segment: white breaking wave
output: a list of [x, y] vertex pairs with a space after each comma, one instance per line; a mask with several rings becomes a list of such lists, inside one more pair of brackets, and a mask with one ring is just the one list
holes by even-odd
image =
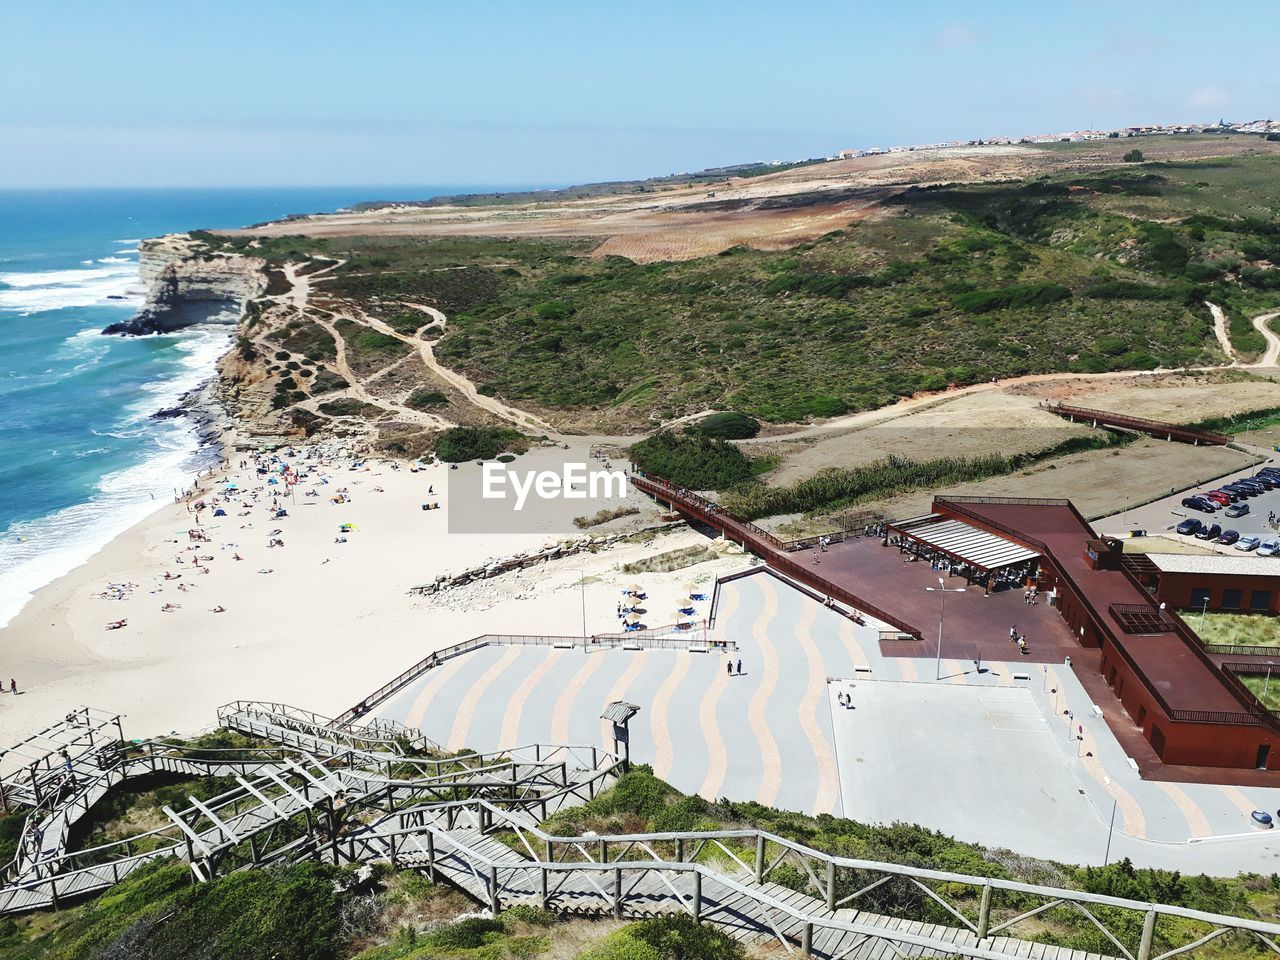
[[151, 432], [156, 451], [140, 464], [103, 476], [89, 502], [77, 504], [32, 521], [14, 524], [0, 535], [0, 627], [8, 624], [37, 590], [86, 562], [111, 540], [172, 499], [174, 490], [191, 483], [199, 441], [187, 418], [159, 421], [147, 419], [158, 409], [176, 404], [182, 395], [201, 384], [212, 374], [214, 362], [229, 346], [233, 336], [224, 328], [197, 328], [181, 336], [176, 346], [184, 354], [174, 375], [142, 387], [145, 395], [129, 407], [120, 432], [108, 431], [101, 435], [126, 437]]
[[133, 261], [125, 257], [113, 256], [108, 256], [97, 260], [96, 262], [102, 264], [126, 264], [133, 263]]
[[103, 265], [88, 268], [29, 272], [0, 272], [0, 310], [17, 311], [25, 313], [79, 306], [89, 306], [105, 302], [111, 297], [126, 295], [129, 287], [138, 281], [138, 266], [136, 261], [119, 258], [105, 258], [97, 262]]

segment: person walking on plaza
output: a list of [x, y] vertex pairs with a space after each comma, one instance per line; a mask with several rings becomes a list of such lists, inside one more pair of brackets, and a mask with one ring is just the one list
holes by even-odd
[[727, 673], [729, 676], [733, 676], [733, 662], [731, 659], [727, 664]]
[[742, 663], [741, 658], [737, 660], [736, 669], [737, 673], [740, 677], [742, 674]]

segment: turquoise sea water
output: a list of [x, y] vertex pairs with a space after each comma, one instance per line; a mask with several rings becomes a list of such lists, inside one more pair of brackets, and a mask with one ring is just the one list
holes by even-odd
[[0, 626], [10, 621], [34, 590], [69, 571], [188, 482], [200, 463], [192, 426], [185, 418], [157, 422], [149, 417], [212, 375], [214, 362], [229, 346], [229, 327], [194, 328], [175, 335], [138, 338], [103, 337], [98, 332], [109, 323], [128, 318], [138, 308], [136, 244], [143, 238], [192, 229], [242, 226], [293, 213], [331, 211], [367, 199], [419, 199], [478, 187], [348, 187], [315, 189], [0, 191]]

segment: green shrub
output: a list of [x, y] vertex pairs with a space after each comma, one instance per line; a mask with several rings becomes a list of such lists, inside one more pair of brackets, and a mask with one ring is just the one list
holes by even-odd
[[760, 425], [758, 421], [747, 415], [735, 412], [724, 412], [713, 414], [699, 421], [689, 428], [689, 432], [695, 432], [704, 436], [726, 440], [747, 439], [754, 437], [759, 433]]
[[1064, 285], [1048, 282], [1027, 284], [1015, 284], [999, 289], [967, 291], [954, 295], [951, 300], [956, 307], [970, 313], [983, 313], [1000, 309], [1038, 307], [1069, 299], [1072, 292]]
[[449, 399], [444, 393], [424, 388], [418, 388], [405, 400], [405, 405], [415, 410], [427, 410], [448, 405]]
[[524, 452], [527, 447], [527, 438], [514, 429], [497, 427], [455, 427], [444, 432], [437, 441], [435, 452], [442, 461], [456, 463], [472, 460], [489, 460], [506, 451]]
[[504, 920], [513, 920], [532, 925], [547, 927], [555, 925], [559, 920], [556, 914], [552, 911], [529, 905], [517, 904], [504, 911], [502, 916]]
[[629, 449], [630, 459], [640, 470], [666, 479], [682, 487], [697, 490], [720, 490], [748, 479], [753, 475], [753, 462], [734, 445], [722, 440], [709, 437], [661, 431], [633, 445]]
[[421, 939], [424, 945], [450, 950], [472, 949], [483, 946], [492, 939], [494, 934], [501, 935], [506, 931], [501, 919], [484, 917], [471, 917], [437, 928]]
[[338, 374], [324, 367], [316, 373], [311, 385], [312, 394], [320, 394], [345, 389], [349, 386], [348, 381]]
[[663, 960], [741, 960], [746, 954], [742, 944], [710, 925], [698, 923], [686, 913], [671, 916], [657, 917], [641, 921], [628, 928], [635, 939], [652, 947]]
[[1140, 163], [1144, 161], [1144, 155], [1141, 150], [1135, 148], [1125, 153], [1122, 157], [1122, 161], [1126, 163]]

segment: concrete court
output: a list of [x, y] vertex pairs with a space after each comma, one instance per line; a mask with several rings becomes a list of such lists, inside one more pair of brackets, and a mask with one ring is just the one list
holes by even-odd
[[[1135, 863], [1197, 872], [1280, 871], [1280, 831], [1253, 832], [1250, 810], [1280, 811], [1280, 790], [1142, 781], [1071, 671], [1055, 664], [985, 662], [980, 674], [971, 660], [943, 659], [939, 681], [931, 658], [884, 656], [874, 624], [862, 628], [764, 572], [724, 585], [716, 631], [739, 645], [745, 676], [728, 677], [723, 653], [558, 650], [546, 647], [491, 647], [448, 661], [385, 704], [379, 715], [409, 723], [449, 748], [493, 749], [537, 741], [608, 745], [600, 709], [613, 699], [628, 699], [642, 708], [632, 723], [632, 756], [683, 791], [876, 822], [912, 821], [965, 839], [1069, 862], [1101, 862], [1113, 801], [1117, 810], [1112, 857], [1129, 856]], [[839, 708], [830, 678], [854, 685], [854, 710]]]

